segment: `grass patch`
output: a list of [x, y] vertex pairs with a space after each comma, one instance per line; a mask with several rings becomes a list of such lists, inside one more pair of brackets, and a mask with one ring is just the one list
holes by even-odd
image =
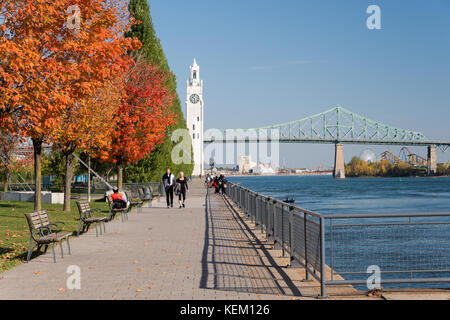
[[[26, 261], [26, 257], [27, 253], [30, 236], [28, 225], [24, 213], [33, 212], [34, 204], [29, 202], [0, 201], [0, 273], [12, 268]], [[66, 232], [77, 232], [79, 224], [79, 215], [75, 200], [71, 200], [71, 212], [63, 212], [63, 205], [59, 204], [42, 204], [42, 208], [49, 214], [50, 222], [61, 221], [66, 223], [64, 230]], [[100, 201], [91, 201], [91, 208], [98, 208], [102, 210], [95, 215], [103, 216], [109, 212], [107, 203]]]

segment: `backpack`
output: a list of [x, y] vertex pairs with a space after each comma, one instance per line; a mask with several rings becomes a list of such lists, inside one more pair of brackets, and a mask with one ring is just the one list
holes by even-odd
[[127, 203], [123, 200], [119, 199], [115, 199], [113, 200], [113, 204], [112, 208], [115, 209], [123, 209], [127, 207]]
[[181, 192], [181, 187], [180, 183], [176, 182], [174, 185], [174, 192], [176, 196], [179, 196]]

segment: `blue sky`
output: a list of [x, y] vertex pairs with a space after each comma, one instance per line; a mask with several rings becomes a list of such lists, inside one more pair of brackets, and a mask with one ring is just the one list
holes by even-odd
[[[160, 38], [171, 67], [177, 77], [179, 97], [184, 101], [189, 67], [195, 57], [201, 68], [201, 76], [204, 81], [205, 117], [205, 128], [250, 128], [280, 123], [305, 117], [328, 109], [339, 104], [366, 117], [398, 127], [422, 132], [430, 139], [450, 140], [450, 0], [371, 1], [359, 0], [230, 0], [226, 1], [210, 0], [149, 0], [156, 32]], [[290, 144], [281, 146], [281, 162], [291, 167], [317, 167], [322, 161], [326, 167], [332, 165], [334, 153], [333, 145]], [[377, 4], [381, 9], [382, 30], [367, 30], [367, 6]], [[343, 146], [346, 160], [360, 153], [367, 146]], [[372, 147], [377, 154], [388, 149], [398, 154], [399, 147]], [[438, 153], [438, 161], [450, 160], [450, 152], [446, 154]], [[425, 156], [425, 148], [414, 148], [415, 152]]]

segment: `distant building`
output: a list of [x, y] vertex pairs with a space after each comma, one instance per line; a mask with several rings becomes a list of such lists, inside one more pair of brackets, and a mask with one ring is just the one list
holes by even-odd
[[238, 161], [238, 171], [241, 173], [248, 173], [257, 165], [256, 163], [251, 161], [251, 157], [249, 156], [239, 156]]
[[258, 174], [264, 175], [269, 174], [275, 174], [275, 170], [269, 165], [263, 164], [258, 164], [256, 167], [252, 168], [253, 172], [253, 173]]

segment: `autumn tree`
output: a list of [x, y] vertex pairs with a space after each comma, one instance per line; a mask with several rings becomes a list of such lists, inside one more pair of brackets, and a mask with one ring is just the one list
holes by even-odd
[[[104, 86], [98, 90], [91, 96], [79, 101], [71, 107], [66, 110], [53, 132], [52, 139], [54, 146], [64, 157], [64, 166], [65, 170], [64, 179], [64, 211], [70, 211], [71, 184], [73, 176], [73, 163], [74, 159], [73, 155], [76, 150], [82, 150], [88, 154], [97, 157], [106, 158], [108, 153], [111, 149], [111, 138], [114, 134], [115, 124], [114, 117], [118, 110], [123, 94], [122, 85], [122, 81], [115, 79], [116, 80], [106, 82]], [[122, 74], [118, 74], [119, 80]]]
[[[14, 129], [20, 129], [21, 133], [32, 140], [34, 152], [35, 172], [35, 210], [41, 210], [41, 162], [42, 146], [44, 142], [51, 142], [51, 133], [78, 108], [84, 108], [86, 99], [104, 84], [105, 79], [111, 79], [129, 63], [129, 57], [126, 53], [137, 48], [137, 42], [130, 38], [124, 39], [123, 34], [134, 20], [128, 18], [126, 7], [126, 0], [110, 0], [106, 2], [99, 0], [3, 0], [0, 4], [0, 112], [4, 115], [20, 114], [20, 128], [14, 128], [11, 121], [4, 120], [3, 126]], [[69, 19], [75, 19], [81, 15], [80, 24], [74, 23]], [[74, 16], [70, 16], [74, 11], [79, 13]]]
[[134, 163], [139, 160], [145, 157], [159, 144], [163, 142], [168, 127], [176, 122], [176, 116], [170, 109], [174, 97], [165, 85], [168, 75], [157, 67], [146, 62], [142, 59], [138, 59], [135, 65], [124, 80], [125, 97], [116, 114], [115, 119], [116, 127], [112, 142], [112, 151], [109, 156], [109, 160], [116, 164], [118, 172], [118, 187], [122, 189], [123, 177], [123, 166], [130, 163]]
[[[176, 121], [168, 129], [167, 134], [162, 143], [156, 146], [152, 152], [137, 163], [128, 165], [126, 171], [128, 177], [132, 177], [136, 180], [143, 181], [159, 180], [168, 165], [176, 172], [183, 171], [187, 177], [192, 174], [193, 167], [193, 163], [187, 164], [183, 163], [179, 164], [174, 164], [171, 157], [172, 151], [175, 145], [171, 138], [171, 133], [178, 129], [187, 129], [186, 123], [181, 106], [181, 102], [177, 94], [177, 84], [175, 75], [172, 72], [169, 65], [159, 38], [158, 38], [153, 25], [149, 5], [147, 0], [130, 0], [128, 8], [131, 14], [139, 23], [134, 24], [126, 36], [138, 38], [142, 43], [142, 48], [138, 51], [146, 61], [157, 66], [163, 71], [171, 75], [167, 79], [166, 84], [170, 93], [174, 95], [174, 98], [170, 108], [173, 113], [177, 115]], [[190, 141], [187, 143], [191, 144], [191, 138], [188, 134], [187, 137]], [[190, 158], [193, 158], [193, 153], [191, 152]]]

